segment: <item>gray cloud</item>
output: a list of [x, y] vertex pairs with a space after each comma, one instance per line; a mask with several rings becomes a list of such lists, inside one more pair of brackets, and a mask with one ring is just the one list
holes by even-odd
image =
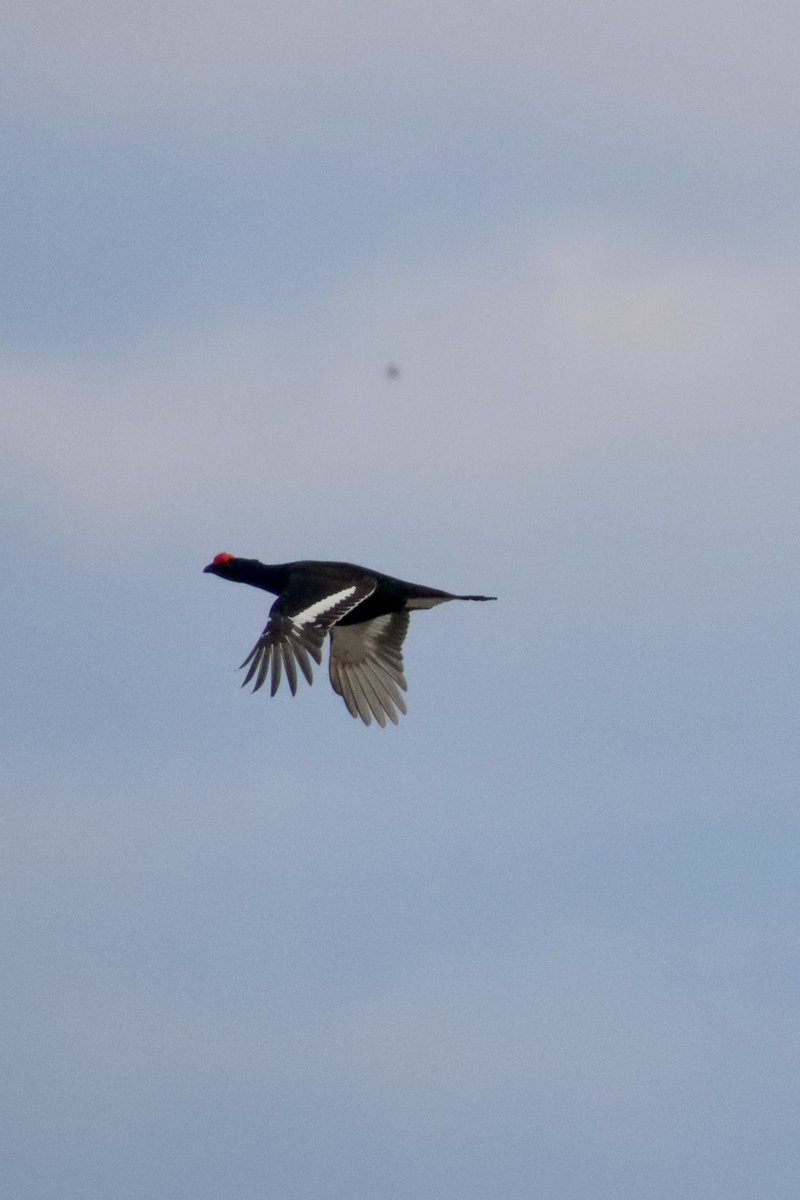
[[[566, 476], [590, 480], [606, 461], [651, 463], [655, 486], [668, 468], [708, 490], [707, 503], [737, 475], [743, 489], [760, 491], [759, 472], [773, 454], [780, 463], [787, 446], [775, 440], [783, 405], [767, 397], [792, 384], [800, 367], [791, 330], [798, 295], [787, 264], [768, 256], [745, 266], [719, 258], [677, 260], [652, 244], [599, 230], [563, 231], [544, 236], [520, 228], [500, 243], [451, 259], [387, 268], [338, 287], [306, 310], [278, 319], [246, 315], [163, 332], [154, 341], [97, 362], [65, 357], [42, 364], [5, 360], [3, 390], [18, 400], [2, 416], [9, 475], [62, 525], [64, 536], [109, 541], [159, 511], [189, 527], [224, 509], [247, 527], [246, 511], [269, 512], [279, 503], [305, 524], [327, 504], [355, 506], [362, 488], [376, 497], [377, 510], [399, 494], [408, 512], [459, 494], [496, 492], [502, 507], [555, 491]], [[397, 389], [387, 388], [382, 365], [388, 353], [401, 352], [405, 375]], [[726, 521], [725, 513], [706, 507], [708, 519]]]
[[211, 6], [139, 5], [134, 13], [119, 5], [11, 6], [4, 23], [3, 79], [6, 104], [30, 114], [49, 110], [58, 124], [98, 130], [177, 122], [193, 138], [234, 124], [257, 127], [263, 135], [297, 132], [308, 122], [325, 121], [334, 137], [337, 123], [400, 114], [460, 113], [477, 115], [492, 109], [515, 110], [523, 122], [557, 122], [563, 135], [614, 123], [638, 137], [654, 130], [668, 142], [686, 133], [706, 145], [722, 137], [732, 144], [770, 142], [792, 112], [797, 52], [795, 24], [790, 6], [776, 2], [756, 12], [746, 6], [681, 4], [659, 13], [622, 2], [596, 10], [586, 6], [570, 9], [549, 2], [525, 5], [509, 0], [490, 12], [451, 3], [436, 8], [392, 3], [372, 12], [357, 4], [294, 8], [236, 2], [222, 12]]

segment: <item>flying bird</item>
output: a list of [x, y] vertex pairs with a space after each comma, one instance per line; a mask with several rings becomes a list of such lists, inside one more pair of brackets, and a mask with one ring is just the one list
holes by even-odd
[[373, 716], [381, 727], [407, 711], [402, 693], [407, 689], [401, 652], [411, 612], [454, 600], [486, 601], [497, 598], [479, 595], [458, 595], [405, 581], [346, 562], [302, 561], [271, 565], [221, 552], [203, 571], [276, 594], [265, 629], [240, 668], [249, 667], [242, 686], [254, 680], [253, 691], [260, 689], [270, 674], [270, 693], [276, 695], [284, 670], [292, 695], [297, 694], [298, 668], [309, 684], [313, 681], [311, 659], [321, 665], [323, 643], [330, 634], [329, 677], [334, 691], [342, 697], [350, 714], [370, 726]]

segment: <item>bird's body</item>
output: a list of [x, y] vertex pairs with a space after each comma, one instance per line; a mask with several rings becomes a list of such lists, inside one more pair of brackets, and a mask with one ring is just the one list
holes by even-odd
[[369, 725], [373, 717], [384, 727], [387, 718], [397, 724], [397, 712], [405, 713], [402, 647], [412, 610], [429, 608], [451, 600], [489, 600], [495, 597], [459, 595], [412, 583], [346, 562], [302, 561], [271, 565], [223, 553], [217, 555], [204, 571], [277, 594], [266, 627], [242, 666], [249, 666], [244, 684], [255, 678], [254, 691], [261, 687], [271, 672], [271, 694], [276, 694], [284, 669], [293, 695], [297, 689], [297, 666], [308, 681], [312, 682], [311, 658], [321, 664], [323, 642], [329, 633], [331, 638], [329, 674], [333, 688], [343, 698], [350, 713]]

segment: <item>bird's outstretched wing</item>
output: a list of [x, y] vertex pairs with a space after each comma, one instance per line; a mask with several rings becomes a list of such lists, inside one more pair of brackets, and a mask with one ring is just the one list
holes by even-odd
[[381, 727], [385, 727], [387, 718], [397, 725], [399, 712], [405, 714], [407, 710], [402, 693], [407, 686], [403, 671], [402, 646], [409, 624], [409, 613], [402, 611], [379, 616], [368, 621], [332, 627], [329, 671], [332, 687], [343, 699], [350, 713], [369, 726], [373, 715]]
[[310, 584], [306, 577], [291, 581], [272, 606], [267, 624], [259, 639], [241, 666], [249, 666], [242, 687], [255, 678], [253, 690], [257, 691], [264, 683], [271, 668], [270, 693], [274, 696], [280, 684], [284, 667], [292, 695], [297, 692], [297, 665], [310, 685], [313, 680], [311, 659], [321, 663], [322, 644], [329, 630], [375, 590], [378, 581], [370, 575], [356, 581], [327, 581], [323, 584]]

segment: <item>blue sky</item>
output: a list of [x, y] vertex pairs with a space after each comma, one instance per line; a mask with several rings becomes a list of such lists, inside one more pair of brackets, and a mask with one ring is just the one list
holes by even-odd
[[[3, 1172], [17, 1200], [125, 1197], [438, 1200], [794, 1198], [798, 1175], [797, 649], [798, 259], [796, 136], [798, 27], [790, 5], [436, 5], [180, 5], [10, 4], [0, 50], [4, 154], [0, 371], [8, 710], [3, 735]], [[240, 693], [235, 669], [263, 627], [266, 598], [200, 574], [219, 550], [272, 560], [342, 557], [449, 590], [497, 593], [497, 606], [450, 606], [414, 616], [406, 647], [409, 715], [388, 731], [356, 725], [320, 673], [296, 698]]]

